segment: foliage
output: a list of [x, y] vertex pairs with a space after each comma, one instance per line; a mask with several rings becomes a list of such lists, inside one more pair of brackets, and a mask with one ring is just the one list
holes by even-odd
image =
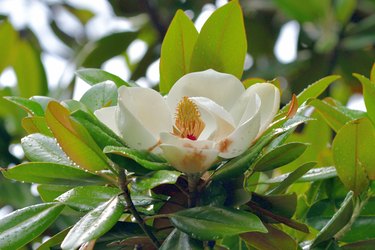
[[[0, 71], [11, 65], [17, 74], [18, 84], [16, 88], [4, 88], [0, 90], [5, 99], [0, 100], [0, 115], [17, 125], [13, 132], [15, 142], [22, 136], [21, 144], [29, 162], [22, 163], [6, 152], [2, 165], [12, 162], [17, 166], [1, 168], [2, 175], [7, 179], [36, 184], [42, 203], [37, 205], [21, 204], [11, 200], [5, 202], [21, 208], [0, 219], [0, 249], [15, 249], [35, 240], [55, 222], [54, 235], [38, 249], [54, 248], [75, 249], [81, 246], [93, 249], [129, 249], [137, 248], [186, 249], [201, 249], [215, 246], [230, 249], [319, 249], [367, 247], [375, 241], [374, 194], [375, 165], [373, 151], [375, 147], [374, 107], [375, 65], [371, 70], [369, 78], [365, 77], [374, 58], [373, 43], [374, 37], [370, 35], [374, 16], [367, 15], [366, 8], [374, 8], [369, 1], [342, 1], [323, 1], [268, 1], [280, 7], [284, 14], [303, 23], [300, 38], [311, 50], [307, 58], [299, 58], [294, 63], [261, 67], [262, 60], [270, 64], [275, 60], [268, 47], [273, 48], [277, 32], [267, 17], [276, 19], [274, 10], [260, 4], [259, 11], [263, 16], [257, 19], [248, 14], [251, 4], [232, 1], [214, 12], [199, 33], [189, 17], [181, 10], [177, 11], [168, 31], [150, 14], [156, 29], [147, 22], [135, 32], [123, 32], [112, 34], [82, 46], [74, 57], [77, 67], [89, 67], [77, 71], [77, 76], [93, 86], [78, 101], [70, 100], [58, 101], [64, 94], [53, 99], [39, 96], [48, 94], [45, 73], [39, 57], [40, 52], [20, 37], [8, 21], [0, 22], [0, 36], [4, 53], [0, 66]], [[155, 49], [159, 42], [156, 31], [165, 39], [161, 47], [159, 90], [166, 95], [177, 79], [188, 73], [212, 68], [245, 79], [250, 75], [269, 79], [285, 71], [291, 86], [283, 92], [284, 102], [291, 101], [283, 106], [268, 129], [242, 154], [232, 159], [222, 159], [203, 175], [193, 176], [178, 172], [163, 158], [152, 153], [131, 148], [113, 131], [100, 122], [94, 114], [96, 110], [117, 104], [117, 89], [121, 86], [137, 86], [107, 71], [91, 68], [100, 67], [104, 61], [124, 51], [135, 38], [142, 39], [150, 46], [139, 63], [128, 62], [132, 70], [130, 80], [135, 80], [145, 74], [148, 65], [159, 56]], [[353, 111], [340, 103], [349, 97], [338, 94], [336, 88], [352, 89], [354, 79], [358, 79], [362, 86], [367, 112]], [[115, 8], [119, 15], [141, 13], [141, 8], [128, 2], [127, 8]], [[254, 57], [254, 67], [243, 71], [247, 51]], [[320, 36], [314, 39], [305, 27], [312, 23]], [[182, 8], [200, 9], [201, 4], [180, 3]], [[12, 102], [28, 113], [21, 122], [28, 135], [19, 129], [23, 114]], [[8, 182], [0, 180], [1, 191], [10, 189]], [[67, 36], [67, 44], [78, 46], [76, 39]], [[0, 132], [8, 136], [5, 147], [11, 143], [8, 129]], [[84, 24], [85, 13], [81, 10], [76, 14]], [[262, 79], [242, 81], [246, 87]], [[320, 99], [321, 94], [327, 95], [329, 88], [332, 96]], [[353, 58], [360, 58], [357, 65], [352, 65]], [[330, 75], [334, 71], [343, 75], [343, 81], [338, 75]], [[63, 36], [58, 26], [54, 26], [57, 33]], [[290, 99], [290, 92], [300, 94]], [[118, 1], [109, 1], [116, 7]], [[152, 37], [146, 36], [151, 28]], [[166, 11], [166, 3], [160, 11]]]

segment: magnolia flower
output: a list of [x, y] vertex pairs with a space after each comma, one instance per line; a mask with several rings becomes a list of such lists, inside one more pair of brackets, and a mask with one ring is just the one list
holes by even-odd
[[123, 86], [119, 88], [118, 106], [104, 108], [96, 111], [95, 116], [122, 138], [130, 148], [141, 150], [148, 150], [161, 155], [173, 166], [181, 172], [190, 173], [204, 172], [217, 161], [219, 157], [227, 159], [238, 156], [251, 146], [254, 141], [268, 127], [278, 110], [280, 98], [279, 90], [270, 83], [261, 83], [255, 84], [246, 89], [238, 79], [231, 75], [217, 72], [213, 70], [206, 70], [185, 75], [174, 84], [166, 98], [156, 91], [148, 88], [132, 87]]

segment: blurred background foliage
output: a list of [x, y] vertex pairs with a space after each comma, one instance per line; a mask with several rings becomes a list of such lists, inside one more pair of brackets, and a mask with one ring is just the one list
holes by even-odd
[[[88, 86], [75, 79], [74, 70], [84, 67], [100, 68], [118, 75], [128, 81], [136, 81], [143, 86], [156, 87], [159, 80], [158, 69], [161, 43], [171, 20], [177, 9], [183, 9], [193, 20], [199, 29], [208, 16], [218, 7], [226, 3], [225, 0], [210, 1], [170, 0], [86, 0], [0, 0], [0, 96], [14, 96], [30, 97], [36, 95], [46, 95], [58, 99], [79, 98]], [[283, 91], [283, 103], [287, 102], [293, 93], [298, 93], [309, 84], [327, 75], [338, 74], [344, 76], [329, 89], [331, 96], [346, 104], [353, 94], [361, 93], [360, 84], [350, 75], [355, 72], [368, 76], [375, 57], [375, 0], [244, 0], [240, 2], [243, 9], [248, 42], [248, 52], [243, 79], [255, 77], [271, 80], [276, 77], [280, 80]], [[5, 168], [11, 165], [17, 164], [24, 160], [19, 142], [24, 134], [20, 119], [27, 114], [13, 104], [0, 97], [0, 166]], [[0, 175], [0, 209], [5, 213], [9, 210], [18, 208], [38, 202], [38, 198], [30, 194], [33, 188], [25, 184], [15, 183], [5, 180]]]

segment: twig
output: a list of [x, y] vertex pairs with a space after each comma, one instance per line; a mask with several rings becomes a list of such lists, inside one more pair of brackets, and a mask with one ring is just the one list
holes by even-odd
[[160, 40], [164, 40], [163, 39], [166, 33], [167, 29], [163, 22], [162, 21], [160, 15], [157, 14], [159, 13], [157, 10], [148, 0], [141, 0], [139, 1], [143, 8], [150, 18], [153, 24], [158, 31], [159, 32]]
[[119, 182], [119, 186], [120, 188], [123, 193], [122, 194], [125, 199], [127, 206], [128, 209], [131, 213], [141, 228], [144, 232], [150, 239], [155, 247], [158, 248], [160, 247], [160, 244], [158, 240], [155, 236], [146, 226], [145, 222], [137, 211], [131, 198], [130, 192], [128, 188], [128, 183], [126, 174], [124, 169], [119, 169], [119, 176], [118, 178]]
[[191, 208], [196, 206], [197, 202], [197, 189], [200, 178], [200, 174], [189, 174], [187, 175], [188, 181], [188, 188], [189, 192], [188, 199], [188, 207]]

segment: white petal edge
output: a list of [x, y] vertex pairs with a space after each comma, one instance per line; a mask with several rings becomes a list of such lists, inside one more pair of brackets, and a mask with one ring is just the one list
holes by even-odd
[[175, 110], [179, 102], [184, 96], [191, 97], [206, 97], [212, 100], [229, 111], [239, 97], [245, 90], [242, 82], [232, 75], [218, 72], [211, 69], [205, 71], [190, 73], [179, 79], [172, 87], [167, 97], [167, 103], [172, 110]]
[[137, 149], [148, 149], [156, 145], [159, 139], [160, 132], [172, 130], [172, 116], [167, 105], [166, 104], [164, 98], [157, 92], [151, 89], [135, 87], [126, 87], [124, 86], [119, 88], [119, 95], [118, 108], [116, 115], [117, 126], [119, 127], [120, 133], [123, 138], [130, 148], [131, 147]]
[[259, 131], [259, 134], [266, 130], [269, 125], [272, 121], [277, 112], [278, 112], [280, 103], [280, 93], [277, 87], [269, 83], [258, 83], [249, 87], [248, 90], [249, 92], [253, 92], [257, 94], [260, 98], [261, 100], [260, 115], [261, 113], [261, 123]]
[[160, 134], [160, 140], [161, 144], [169, 144], [174, 145], [180, 147], [194, 148], [201, 149], [213, 149], [214, 147], [214, 142], [209, 140], [192, 140], [185, 138], [181, 138], [174, 135], [170, 133], [165, 133], [165, 132]]
[[[231, 114], [222, 107], [213, 101], [207, 98], [203, 97], [191, 97], [190, 99], [197, 105], [199, 110], [202, 115], [202, 118], [206, 125], [210, 125], [213, 121], [215, 126], [209, 126], [202, 132], [202, 136], [199, 137], [199, 139], [208, 139], [218, 141], [230, 134], [234, 130], [235, 126], [233, 119]], [[208, 131], [212, 129], [214, 131]]]
[[160, 147], [162, 149], [164, 158], [175, 168], [180, 171], [184, 173], [202, 173], [209, 169], [216, 161], [218, 155], [218, 151], [213, 149], [199, 149], [195, 148], [183, 147], [178, 146], [169, 144], [161, 144]]
[[219, 152], [219, 156], [227, 159], [235, 157], [241, 154], [247, 150], [252, 144], [258, 135], [261, 123], [261, 117], [260, 108], [261, 104], [258, 96], [255, 95], [256, 98], [251, 101], [248, 106], [251, 106], [255, 108], [255, 114], [246, 121], [244, 122], [238, 127], [227, 137], [219, 142], [216, 146]]
[[121, 136], [115, 117], [117, 106], [111, 106], [113, 107], [108, 107], [100, 109], [95, 111], [94, 114], [99, 120], [100, 121], [113, 131], [113, 132], [119, 136]]

